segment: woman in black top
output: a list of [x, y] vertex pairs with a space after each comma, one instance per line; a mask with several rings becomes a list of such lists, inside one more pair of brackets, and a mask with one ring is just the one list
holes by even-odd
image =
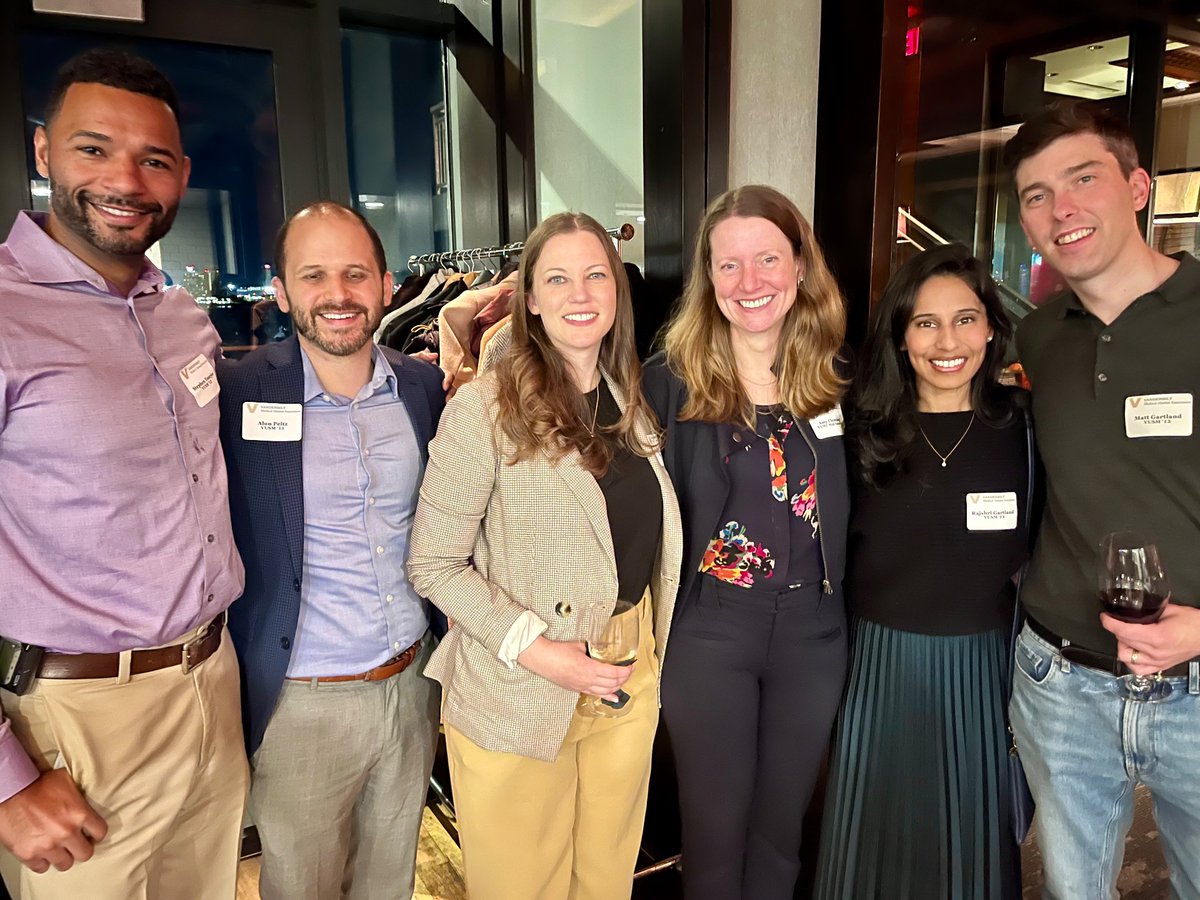
[[700, 226], [690, 282], [665, 338], [665, 353], [646, 367], [646, 396], [666, 431], [664, 459], [678, 492], [684, 527], [684, 558], [675, 624], [663, 674], [663, 715], [675, 754], [682, 812], [684, 889], [689, 900], [791, 900], [798, 874], [801, 828], [841, 694], [846, 664], [846, 638], [841, 588], [848, 501], [839, 399], [844, 385], [836, 366], [845, 328], [844, 301], [807, 223], [790, 200], [770, 188], [752, 185], [727, 192], [712, 203]]
[[994, 900], [1019, 897], [1019, 850], [1010, 830], [1005, 705], [1014, 576], [1026, 558], [1028, 465], [1025, 421], [1013, 392], [997, 383], [1012, 330], [983, 263], [958, 244], [924, 252], [899, 270], [875, 309], [857, 378], [851, 392], [847, 423], [855, 499], [848, 540], [847, 600], [855, 618], [848, 689], [836, 735], [817, 894], [821, 900], [869, 899]]

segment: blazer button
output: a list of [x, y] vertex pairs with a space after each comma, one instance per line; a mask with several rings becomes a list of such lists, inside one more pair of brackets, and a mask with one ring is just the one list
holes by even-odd
[[557, 615], [564, 618], [572, 616], [572, 607], [570, 603], [565, 601], [559, 601], [554, 608]]
[[301, 591], [301, 583], [299, 579], [295, 579], [293, 583], [293, 587], [295, 591]]
[[287, 636], [281, 637], [280, 644], [282, 649], [289, 650], [291, 646], [291, 640]]
[[736, 442], [741, 442], [741, 433], [736, 431], [732, 435], [732, 439]]

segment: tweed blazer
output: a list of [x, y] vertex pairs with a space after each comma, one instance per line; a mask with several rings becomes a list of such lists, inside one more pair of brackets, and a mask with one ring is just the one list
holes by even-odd
[[[491, 372], [460, 388], [447, 406], [433, 440], [410, 540], [409, 576], [416, 589], [456, 622], [431, 658], [424, 673], [443, 684], [444, 719], [481, 747], [546, 760], [557, 757], [580, 696], [518, 665], [510, 669], [498, 656], [501, 644], [518, 618], [529, 609], [548, 624], [548, 640], [584, 641], [610, 616], [617, 597], [618, 576], [604, 497], [596, 481], [573, 451], [554, 464], [542, 453], [510, 466], [514, 445], [497, 425], [497, 379]], [[682, 527], [675, 494], [659, 453], [649, 458], [659, 484], [663, 516], [660, 547], [652, 581], [656, 647], [659, 669], [667, 647], [682, 556]], [[625, 401], [617, 386], [605, 376], [615, 400], [624, 409]], [[639, 436], [648, 437], [648, 421], [639, 426]]]

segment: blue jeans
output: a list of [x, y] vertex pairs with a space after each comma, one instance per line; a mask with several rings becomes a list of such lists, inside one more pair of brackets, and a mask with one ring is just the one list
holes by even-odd
[[1037, 806], [1037, 833], [1045, 864], [1045, 899], [1050, 900], [1105, 900], [1116, 897], [1115, 884], [1124, 854], [1124, 839], [1132, 820], [1135, 784], [1144, 783], [1150, 790], [1174, 897], [1189, 900], [1200, 898], [1200, 664], [1192, 662], [1189, 676], [1171, 678], [1173, 693], [1159, 704], [1130, 700], [1121, 679], [1068, 661], [1026, 626], [1017, 641], [1011, 719], [1016, 742]]

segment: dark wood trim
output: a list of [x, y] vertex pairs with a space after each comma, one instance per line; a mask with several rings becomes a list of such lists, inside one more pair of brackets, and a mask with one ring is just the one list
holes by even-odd
[[709, 15], [707, 26], [707, 65], [706, 80], [707, 102], [707, 122], [706, 201], [710, 201], [729, 188], [732, 63], [732, 20], [733, 0], [708, 0]]

